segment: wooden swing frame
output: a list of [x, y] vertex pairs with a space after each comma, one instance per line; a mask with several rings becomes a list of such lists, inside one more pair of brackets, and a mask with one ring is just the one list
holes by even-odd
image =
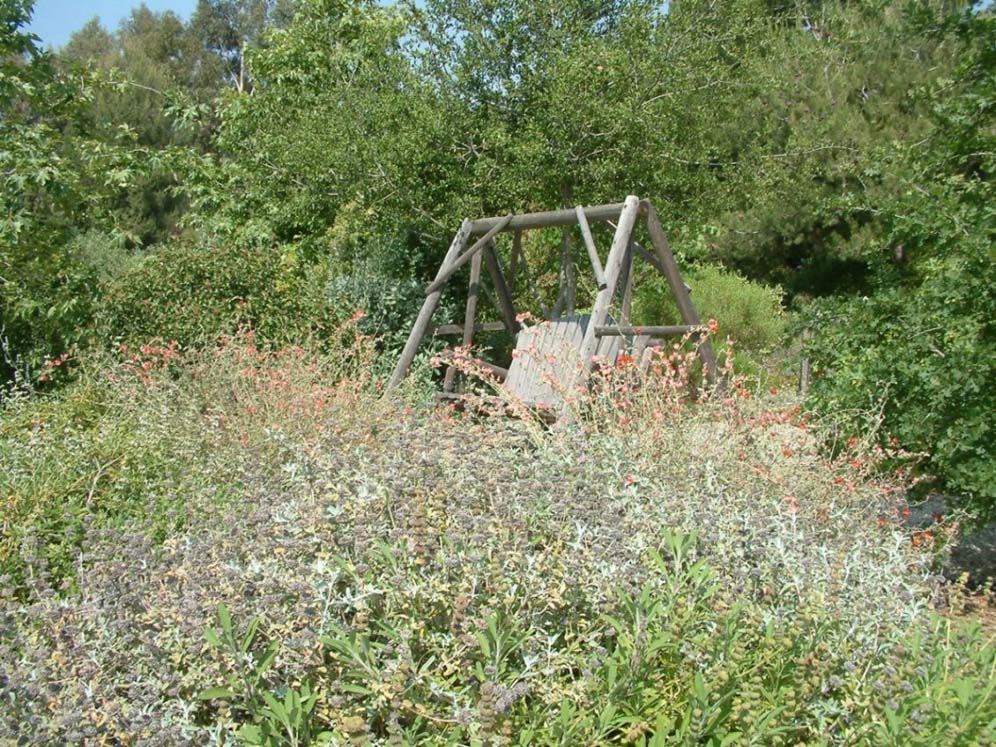
[[[520, 330], [509, 282], [514, 283], [520, 268], [528, 284], [532, 285], [522, 246], [522, 232], [537, 229], [578, 226], [598, 289], [580, 345], [580, 359], [585, 372], [590, 372], [600, 339], [608, 337], [642, 337], [657, 338], [680, 337], [702, 331], [702, 325], [688, 288], [684, 283], [656, 211], [649, 201], [630, 195], [623, 203], [609, 204], [544, 212], [517, 214], [463, 221], [452, 242], [434, 279], [426, 288], [426, 297], [388, 384], [388, 390], [397, 387], [406, 376], [424, 338], [430, 331], [435, 335], [461, 334], [463, 347], [471, 347], [476, 332], [507, 330], [514, 338]], [[629, 320], [634, 284], [633, 264], [637, 255], [648, 262], [665, 277], [684, 324], [672, 326], [632, 326]], [[445, 286], [468, 261], [470, 265], [470, 283], [463, 324], [430, 325]], [[480, 323], [476, 321], [483, 262], [492, 282], [502, 322]], [[591, 231], [591, 223], [606, 222], [616, 230], [603, 267]], [[711, 385], [717, 381], [717, 361], [709, 340], [704, 339], [698, 349], [706, 379]], [[506, 231], [513, 234], [509, 281], [503, 272], [497, 251], [496, 236]], [[647, 250], [634, 240], [633, 231], [641, 220], [645, 224], [653, 251]], [[609, 313], [617, 288], [621, 289], [620, 318], [616, 324], [610, 320]], [[452, 393], [456, 370], [449, 366], [444, 381], [444, 393]], [[480, 360], [482, 365], [500, 378], [507, 376], [508, 370]], [[545, 316], [552, 318], [560, 314], [547, 312], [537, 291], [533, 288]]]

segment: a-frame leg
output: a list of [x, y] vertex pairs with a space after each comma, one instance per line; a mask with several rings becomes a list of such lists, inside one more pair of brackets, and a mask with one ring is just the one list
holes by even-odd
[[518, 332], [520, 325], [516, 318], [516, 314], [512, 298], [500, 265], [494, 242], [492, 241], [484, 250], [484, 260], [487, 266], [503, 317], [504, 322], [509, 332], [514, 335]]
[[[472, 260], [470, 274], [470, 280], [467, 301], [465, 311], [465, 316], [462, 340], [462, 346], [466, 348], [473, 344], [473, 338], [477, 304], [480, 286], [482, 259], [482, 253], [477, 253]], [[449, 366], [446, 371], [444, 382], [444, 392], [452, 392], [455, 378], [456, 370], [453, 366]]]
[[[402, 381], [417, 353], [420, 344], [429, 326], [432, 316], [438, 305], [442, 292], [441, 288], [427, 295], [397, 364], [387, 385], [387, 389], [393, 389]], [[464, 220], [453, 240], [436, 276], [436, 280], [441, 279], [446, 271], [455, 260], [468, 241], [472, 226], [471, 220]]]
[[626, 200], [618, 222], [604, 270], [607, 286], [598, 292], [580, 348], [580, 359], [584, 375], [591, 371], [593, 363], [592, 359], [597, 349], [598, 339], [595, 334], [596, 328], [605, 324], [627, 251], [640, 207], [640, 203], [637, 197], [629, 196]]
[[626, 254], [623, 261], [620, 283], [621, 287], [620, 315], [619, 324], [627, 327], [630, 323], [631, 312], [634, 290], [634, 267], [635, 243], [631, 238], [627, 246]]
[[[659, 219], [653, 206], [648, 202], [644, 202], [647, 226], [651, 241], [683, 320], [686, 325], [699, 326], [701, 322], [689, 293], [685, 286]], [[716, 357], [710, 343], [706, 339], [698, 350], [703, 363], [707, 380], [711, 385], [717, 382], [718, 368]]]
[[513, 232], [513, 239], [509, 265], [508, 270], [508, 284], [510, 292], [514, 297], [516, 292], [519, 266], [519, 260], [522, 253], [522, 230], [517, 230]]

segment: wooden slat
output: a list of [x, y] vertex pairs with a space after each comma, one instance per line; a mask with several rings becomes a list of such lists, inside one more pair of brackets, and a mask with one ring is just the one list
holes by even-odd
[[[683, 320], [687, 325], [700, 326], [701, 322], [688, 291], [685, 286], [656, 212], [651, 203], [645, 202], [644, 207], [648, 231], [657, 256], [662, 266], [662, 271], [672, 291]], [[714, 385], [717, 378], [718, 367], [715, 355], [709, 342], [705, 340], [699, 348], [699, 354], [702, 360], [707, 380]]]
[[604, 325], [595, 328], [595, 337], [610, 337], [615, 336], [624, 337], [635, 336], [658, 337], [679, 337], [692, 332], [701, 331], [701, 327], [688, 325], [664, 326], [630, 326], [629, 325]]
[[441, 289], [448, 279], [479, 252], [491, 243], [494, 236], [506, 226], [512, 218], [511, 213], [503, 218], [482, 237], [477, 241], [466, 251], [444, 268], [440, 272], [434, 280], [426, 289], [426, 296]]
[[603, 290], [606, 286], [606, 279], [587, 219], [584, 210], [581, 206], [577, 206], [575, 210], [582, 237], [595, 277], [598, 290]]
[[[396, 366], [387, 385], [387, 389], [392, 389], [398, 385], [406, 375], [421, 342], [431, 322], [431, 318], [437, 307], [441, 294], [439, 290], [427, 296], [417, 318]], [[454, 238], [437, 274], [437, 279], [446, 266], [452, 262], [466, 244], [470, 235], [471, 221], [464, 220]]]
[[516, 314], [513, 302], [504, 277], [493, 241], [492, 240], [484, 250], [484, 260], [489, 271], [506, 327], [510, 333], [515, 334], [521, 327], [516, 319]]
[[[505, 385], [509, 392], [528, 406], [560, 407], [563, 403], [563, 392], [568, 392], [575, 386], [581, 365], [580, 350], [590, 323], [590, 315], [581, 315], [559, 319], [522, 329], [519, 334], [516, 349]], [[605, 358], [613, 363], [621, 347], [619, 337], [597, 341], [595, 355]]]
[[[576, 212], [572, 209], [561, 210], [515, 215], [510, 222], [500, 230], [524, 230], [571, 225], [577, 222]], [[584, 211], [588, 222], [598, 222], [618, 218], [625, 204], [607, 204], [603, 205], [585, 207]], [[491, 217], [476, 220], [472, 222], [471, 232], [472, 236], [485, 234], [505, 218], [501, 217]]]

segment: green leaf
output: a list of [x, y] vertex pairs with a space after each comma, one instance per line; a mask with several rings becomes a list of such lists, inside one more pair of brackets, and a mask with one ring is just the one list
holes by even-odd
[[232, 622], [229, 610], [223, 602], [218, 605], [217, 615], [222, 629], [226, 634], [231, 635], [232, 633]]
[[219, 700], [230, 699], [239, 697], [237, 693], [227, 688], [218, 687], [207, 689], [197, 694], [197, 700]]
[[244, 654], [248, 652], [256, 635], [259, 625], [259, 619], [255, 618], [250, 623], [244, 636], [239, 650]]
[[342, 683], [339, 689], [343, 690], [343, 691], [366, 696], [371, 695], [373, 691], [360, 685], [352, 683]]
[[274, 660], [276, 654], [279, 649], [279, 642], [273, 641], [268, 646], [256, 666], [255, 673], [257, 677], [261, 677], [268, 671]]
[[708, 696], [704, 680], [701, 673], [696, 672], [693, 677], [693, 690], [697, 699], [704, 705], [708, 702]]
[[952, 687], [957, 697], [959, 702], [962, 707], [967, 707], [975, 691], [975, 684], [970, 680], [961, 679], [955, 682]]
[[259, 745], [263, 744], [262, 732], [258, 726], [250, 724], [244, 724], [237, 732], [238, 737], [250, 745]]

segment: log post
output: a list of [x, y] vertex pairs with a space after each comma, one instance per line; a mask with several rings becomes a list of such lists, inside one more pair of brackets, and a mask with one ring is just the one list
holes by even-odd
[[595, 277], [598, 290], [600, 291], [605, 288], [607, 284], [604, 272], [602, 268], [600, 260], [584, 210], [581, 206], [577, 206], [575, 210], [583, 241], [589, 257]]
[[684, 325], [662, 326], [605, 325], [595, 327], [595, 337], [638, 337], [642, 336], [650, 338], [669, 337], [679, 337], [689, 334], [699, 335], [705, 332], [703, 327]]
[[516, 230], [513, 234], [513, 240], [508, 275], [508, 282], [510, 293], [514, 296], [516, 292], [519, 266], [519, 260], [522, 253], [522, 230]]
[[623, 262], [621, 279], [622, 295], [620, 305], [620, 325], [629, 325], [634, 288], [634, 263], [635, 243], [631, 238], [628, 244], [625, 256]]
[[806, 349], [813, 336], [812, 328], [807, 327], [802, 330], [802, 357], [800, 369], [800, 376], [798, 390], [799, 394], [804, 397], [808, 395], [811, 379], [811, 362]]
[[520, 325], [517, 320], [513, 302], [501, 269], [495, 246], [492, 240], [484, 250], [484, 258], [491, 278], [507, 329], [513, 335], [517, 333]]
[[634, 196], [628, 196], [624, 204], [605, 266], [606, 287], [597, 294], [580, 349], [581, 362], [584, 375], [592, 370], [593, 359], [598, 343], [596, 328], [604, 325], [615, 291], [622, 265], [640, 207], [639, 199]]
[[[397, 387], [406, 375], [421, 342], [429, 326], [432, 316], [438, 305], [442, 290], [437, 290], [427, 296], [420, 311], [396, 366], [387, 385], [388, 390]], [[466, 244], [471, 233], [472, 221], [464, 220], [453, 240], [437, 274], [437, 280], [442, 274], [444, 269], [451, 264]]]
[[[477, 305], [481, 273], [482, 255], [478, 252], [472, 259], [468, 294], [465, 311], [465, 317], [462, 338], [462, 346], [468, 348], [472, 345], [474, 336]], [[456, 370], [453, 366], [448, 366], [444, 380], [444, 391], [448, 392], [452, 391], [455, 378]]]
[[[568, 226], [573, 226], [577, 221], [575, 209], [562, 209], [554, 211], [515, 215], [512, 220], [501, 230], [522, 230]], [[606, 204], [583, 208], [589, 223], [617, 219], [624, 204]], [[504, 221], [505, 216], [480, 219], [472, 221], [471, 236], [485, 235], [495, 224]]]

